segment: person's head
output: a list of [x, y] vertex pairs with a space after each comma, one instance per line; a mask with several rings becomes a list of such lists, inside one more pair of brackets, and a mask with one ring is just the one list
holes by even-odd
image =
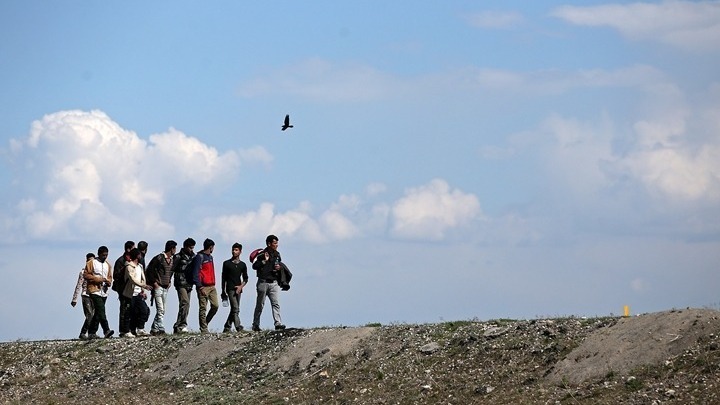
[[176, 248], [177, 244], [178, 243], [173, 240], [168, 240], [165, 245], [165, 249], [164, 252], [169, 253], [174, 253]]
[[232, 246], [232, 256], [235, 257], [239, 257], [242, 251], [242, 246], [241, 244], [236, 242]]
[[88, 261], [95, 258], [97, 256], [93, 253], [91, 252], [86, 254], [86, 261]]
[[137, 248], [133, 248], [129, 251], [128, 256], [131, 262], [132, 261], [138, 261], [141, 255], [141, 251]]
[[105, 261], [109, 253], [109, 251], [107, 247], [105, 246], [101, 246], [98, 248], [97, 259], [98, 261], [103, 262]]
[[148, 245], [149, 244], [145, 241], [143, 240], [139, 242], [138, 241], [137, 247], [143, 256], [147, 253]]
[[196, 241], [192, 238], [187, 238], [183, 243], [183, 248], [188, 254], [193, 252], [194, 249], [196, 245]]
[[273, 250], [277, 250], [278, 244], [278, 240], [277, 236], [271, 234], [266, 237], [266, 246], [272, 249]]
[[127, 241], [126, 241], [124, 245], [124, 251], [127, 252], [128, 252], [135, 247], [135, 245], [134, 241], [129, 241], [131, 240]]
[[206, 253], [211, 254], [214, 249], [215, 243], [212, 239], [207, 238], [203, 243], [203, 249], [205, 252]]

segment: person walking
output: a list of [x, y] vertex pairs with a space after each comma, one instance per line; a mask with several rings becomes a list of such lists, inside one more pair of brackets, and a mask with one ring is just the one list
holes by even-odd
[[270, 300], [274, 325], [276, 330], [284, 330], [286, 327], [282, 322], [278, 297], [279, 296], [280, 288], [277, 281], [280, 277], [279, 273], [282, 267], [282, 261], [279, 251], [277, 250], [279, 243], [277, 236], [271, 234], [266, 237], [266, 248], [262, 251], [258, 253], [252, 266], [257, 272], [257, 282], [256, 286], [257, 296], [252, 326], [252, 331], [260, 331], [260, 318], [263, 310], [266, 296]]
[[179, 302], [177, 319], [173, 327], [173, 333], [177, 334], [189, 332], [188, 328], [187, 319], [189, 313], [190, 301], [190, 294], [192, 290], [192, 279], [188, 279], [185, 275], [190, 273], [187, 269], [192, 269], [191, 263], [195, 255], [194, 251], [196, 242], [193, 238], [187, 238], [183, 243], [181, 250], [173, 258], [173, 282], [177, 292]]
[[96, 333], [101, 325], [105, 338], [109, 338], [115, 333], [110, 328], [106, 316], [105, 305], [107, 298], [107, 291], [112, 282], [112, 272], [107, 259], [109, 251], [105, 245], [98, 248], [97, 256], [87, 262], [84, 271], [83, 276], [87, 283], [87, 291], [93, 302], [94, 312], [88, 330], [88, 339], [96, 339], [100, 337]]
[[[92, 301], [87, 292], [87, 283], [83, 276], [84, 272], [84, 266], [80, 271], [74, 292], [71, 302], [71, 306], [75, 307], [77, 304], [78, 297], [81, 297], [83, 311], [85, 319], [83, 323], [79, 337], [80, 340], [84, 340], [88, 338], [87, 334], [94, 312]], [[86, 262], [95, 258], [95, 253], [87, 253], [86, 258]]]
[[131, 300], [129, 329], [135, 334], [129, 332], [121, 335], [122, 337], [149, 336], [148, 332], [144, 330], [144, 325], [148, 320], [150, 311], [145, 300], [147, 296], [144, 290], [151, 290], [151, 287], [146, 282], [144, 271], [139, 262], [141, 255], [141, 251], [137, 248], [133, 248], [129, 253], [129, 260], [126, 264], [126, 276], [127, 280], [123, 295]]
[[[192, 268], [193, 283], [196, 288], [199, 304], [199, 324], [201, 333], [207, 333], [209, 323], [217, 312], [219, 306], [217, 292], [215, 285], [215, 271], [212, 253], [215, 245], [214, 241], [208, 238], [203, 243], [203, 250], [197, 253], [191, 264]], [[211, 306], [206, 315], [208, 300]]]
[[167, 299], [167, 294], [171, 281], [173, 273], [172, 271], [174, 256], [176, 252], [177, 243], [173, 240], [168, 240], [165, 245], [165, 250], [151, 259], [146, 271], [147, 283], [153, 287], [153, 292], [152, 296], [154, 300], [156, 310], [156, 314], [152, 324], [150, 334], [153, 335], [161, 335], [166, 334], [164, 326], [164, 317]]
[[130, 331], [130, 327], [129, 323], [131, 318], [130, 314], [131, 302], [132, 300], [124, 295], [127, 277], [126, 276], [126, 263], [130, 260], [129, 253], [135, 246], [134, 241], [126, 241], [124, 245], [124, 251], [122, 255], [116, 259], [113, 269], [113, 278], [112, 289], [118, 293], [119, 303], [119, 330], [120, 336], [126, 336]]
[[239, 258], [242, 251], [242, 245], [239, 243], [233, 243], [231, 250], [231, 258], [223, 262], [221, 280], [222, 297], [223, 301], [228, 300], [230, 304], [230, 312], [224, 326], [223, 333], [231, 332], [233, 325], [238, 332], [244, 329], [240, 321], [239, 315], [240, 307], [240, 300], [243, 287], [248, 283], [247, 265]]

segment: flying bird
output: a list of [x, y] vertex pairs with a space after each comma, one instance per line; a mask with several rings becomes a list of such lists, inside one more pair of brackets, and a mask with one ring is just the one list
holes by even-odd
[[288, 114], [287, 113], [284, 119], [284, 123], [282, 127], [281, 128], [282, 131], [284, 131], [288, 128], [293, 128], [293, 125], [290, 125], [290, 119]]

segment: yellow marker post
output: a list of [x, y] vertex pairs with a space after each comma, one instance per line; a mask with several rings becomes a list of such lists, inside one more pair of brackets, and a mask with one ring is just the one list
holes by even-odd
[[630, 306], [626, 305], [624, 307], [624, 317], [629, 317], [630, 312], [629, 307]]

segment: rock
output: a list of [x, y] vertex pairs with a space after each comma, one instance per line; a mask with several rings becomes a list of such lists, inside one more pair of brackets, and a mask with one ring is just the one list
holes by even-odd
[[431, 354], [439, 350], [440, 349], [440, 345], [436, 342], [432, 342], [425, 345], [424, 345], [419, 349], [421, 353], [426, 354]]

